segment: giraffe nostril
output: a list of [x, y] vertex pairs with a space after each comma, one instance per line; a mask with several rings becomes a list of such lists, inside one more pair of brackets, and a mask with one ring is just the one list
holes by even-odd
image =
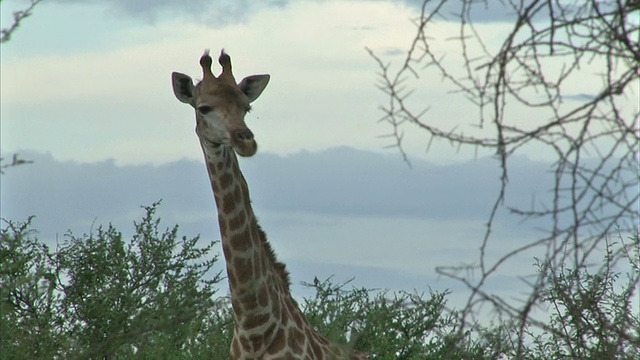
[[237, 131], [235, 135], [236, 139], [242, 141], [253, 140], [254, 136], [252, 132], [248, 129], [243, 130]]

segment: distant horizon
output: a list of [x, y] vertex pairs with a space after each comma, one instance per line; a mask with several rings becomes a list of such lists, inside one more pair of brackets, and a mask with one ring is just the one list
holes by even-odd
[[[459, 305], [467, 292], [461, 284], [436, 274], [435, 266], [454, 266], [477, 263], [488, 214], [498, 191], [498, 162], [488, 157], [460, 164], [434, 165], [420, 159], [410, 168], [397, 156], [341, 147], [319, 151], [304, 151], [285, 156], [264, 152], [252, 159], [239, 159], [249, 185], [255, 212], [278, 256], [290, 269], [295, 292], [305, 292], [300, 282], [334, 275], [339, 282], [355, 277], [354, 286], [394, 290], [422, 291], [454, 289], [456, 294], [452, 301]], [[113, 224], [126, 236], [132, 235], [134, 221], [143, 215], [143, 207], [162, 199], [158, 212], [162, 228], [179, 224], [181, 234], [189, 237], [200, 236], [203, 242], [219, 240], [214, 202], [203, 160], [184, 159], [160, 165], [117, 165], [114, 160], [85, 163], [56, 160], [53, 155], [23, 150], [22, 156], [36, 162], [7, 169], [2, 177], [1, 198], [2, 217], [7, 220], [24, 221], [31, 215], [35, 215], [33, 226], [41, 240], [52, 244], [62, 240], [69, 230], [76, 235], [87, 233], [102, 225]], [[537, 228], [544, 225], [538, 221], [521, 222], [520, 218], [503, 213], [496, 219], [486, 260], [496, 259], [515, 247], [523, 245], [543, 235]], [[511, 182], [506, 201], [520, 204], [535, 199], [540, 203], [544, 200], [546, 172], [544, 163], [527, 161], [522, 157], [512, 163], [510, 171]], [[533, 262], [536, 250], [517, 256], [503, 265], [488, 285], [497, 292], [516, 297], [526, 289], [520, 278], [534, 273]], [[217, 246], [212, 253], [221, 253]]]

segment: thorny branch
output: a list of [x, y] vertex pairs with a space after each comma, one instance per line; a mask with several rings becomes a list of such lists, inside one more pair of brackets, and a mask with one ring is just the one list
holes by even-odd
[[3, 160], [4, 162], [6, 158], [0, 157], [0, 174], [4, 174], [4, 169], [20, 165], [25, 164], [33, 163], [33, 161], [21, 159], [18, 154], [13, 154], [12, 159], [13, 160], [9, 163], [2, 164]]
[[[562, 269], [574, 269], [574, 283], [578, 285], [593, 253], [612, 247], [608, 241], [617, 236], [634, 239], [612, 255], [610, 263], [638, 244], [640, 209], [638, 152], [640, 143], [638, 94], [640, 86], [640, 2], [633, 0], [598, 0], [570, 2], [560, 0], [438, 1], [425, 0], [417, 19], [415, 36], [396, 69], [371, 50], [366, 49], [380, 67], [379, 87], [389, 98], [380, 121], [387, 123], [391, 130], [388, 136], [408, 163], [402, 135], [406, 129], [417, 128], [425, 132], [429, 146], [435, 140], [445, 140], [457, 147], [464, 146], [490, 150], [496, 154], [500, 171], [500, 188], [492, 205], [480, 247], [478, 265], [436, 268], [438, 273], [462, 282], [471, 290], [466, 306], [461, 312], [462, 330], [477, 323], [475, 317], [478, 307], [489, 304], [496, 314], [511, 317], [519, 334], [517, 359], [522, 356], [523, 340], [528, 326], [534, 325], [546, 331], [554, 331], [544, 321], [533, 319], [532, 311], [544, 298], [544, 288], [567, 278]], [[505, 196], [509, 183], [508, 171], [512, 155], [523, 153], [526, 149], [549, 153], [555, 160], [549, 170], [554, 173], [550, 201], [537, 206], [505, 205]], [[427, 116], [423, 99], [417, 111], [412, 96], [411, 81], [426, 76], [435, 79], [439, 78], [478, 109], [477, 124], [456, 124], [454, 129], [446, 129]], [[486, 291], [484, 285], [504, 262], [522, 252], [540, 248], [545, 255], [538, 278], [528, 282], [532, 293], [523, 303], [516, 305]], [[506, 253], [491, 263], [487, 255], [487, 249], [498, 214], [504, 209], [524, 219], [544, 220], [548, 225], [543, 236]], [[511, 26], [496, 48], [483, 33], [478, 15], [483, 8], [486, 13], [503, 10]], [[458, 24], [459, 34], [453, 38], [450, 34], [438, 36], [437, 26], [453, 23]], [[576, 94], [575, 83], [598, 83], [600, 88], [586, 87]], [[631, 278], [632, 290], [638, 287], [640, 276], [637, 268]], [[556, 335], [567, 340], [576, 335], [560, 331]], [[463, 132], [465, 126], [473, 125], [481, 131]], [[619, 336], [635, 339], [638, 346], [638, 336], [626, 333]], [[624, 301], [629, 302], [635, 291], [629, 291]], [[457, 46], [458, 52], [442, 50], [453, 46]], [[439, 104], [428, 104], [427, 110]], [[614, 329], [614, 324], [601, 323]]]
[[30, 0], [30, 4], [23, 10], [17, 11], [13, 13], [13, 23], [8, 27], [0, 30], [0, 44], [7, 42], [11, 39], [11, 35], [15, 32], [23, 20], [32, 14], [32, 11], [37, 4], [41, 2], [41, 0]]

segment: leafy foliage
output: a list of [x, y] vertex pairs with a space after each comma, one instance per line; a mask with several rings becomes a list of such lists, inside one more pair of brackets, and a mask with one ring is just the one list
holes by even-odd
[[2, 231], [2, 238], [0, 250], [0, 294], [1, 298], [0, 309], [1, 318], [0, 327], [0, 356], [7, 359], [15, 359], [27, 357], [38, 358], [52, 358], [67, 339], [64, 335], [62, 319], [57, 312], [55, 304], [58, 297], [55, 293], [56, 281], [55, 270], [48, 260], [49, 249], [32, 237], [33, 232], [29, 229], [31, 218], [27, 222], [20, 224], [9, 223]]
[[[228, 297], [216, 296], [215, 285], [222, 281], [220, 274], [210, 274], [218, 258], [211, 255], [212, 243], [202, 248], [198, 247], [198, 238], [178, 238], [178, 226], [160, 231], [160, 221], [154, 219], [157, 204], [145, 208], [146, 214], [135, 226], [135, 234], [127, 241], [113, 226], [101, 227], [94, 233], [78, 237], [69, 233], [55, 251], [36, 239], [30, 219], [23, 223], [7, 222], [2, 231], [0, 254], [1, 316], [0, 359], [38, 358], [121, 359], [228, 359], [233, 330], [233, 318]], [[635, 359], [640, 353], [640, 319], [632, 301], [638, 283], [640, 244], [636, 239], [627, 243], [611, 243], [599, 269], [551, 267], [543, 261], [538, 262], [539, 271], [547, 278], [537, 303], [547, 306], [548, 322], [533, 324], [530, 316], [524, 324], [511, 320], [486, 327], [476, 326], [472, 329], [462, 327], [458, 313], [446, 310], [447, 292], [425, 294], [349, 288], [349, 282], [334, 284], [331, 278], [307, 284], [316, 294], [301, 301], [302, 310], [312, 324], [330, 339], [364, 351], [374, 360], [397, 359], [481, 359], [520, 358], [524, 359], [605, 358]], [[617, 269], [626, 269], [626, 278]], [[541, 325], [546, 331], [536, 331]]]
[[[545, 332], [534, 337], [535, 348], [531, 351], [539, 357], [550, 354], [557, 358], [612, 359], [638, 359], [640, 355], [640, 321], [637, 300], [633, 296], [638, 287], [640, 276], [640, 248], [637, 237], [627, 246], [621, 239], [621, 244], [609, 244], [601, 267], [591, 271], [587, 267], [579, 268], [562, 268], [556, 273], [548, 273], [547, 278], [549, 286], [541, 293], [543, 301], [548, 304], [551, 315]], [[621, 273], [613, 270], [618, 260], [624, 260], [628, 270], [626, 278], [622, 278]], [[541, 271], [545, 266], [539, 263]]]
[[[315, 297], [304, 299], [303, 310], [307, 318], [318, 330], [333, 341], [344, 343], [370, 354], [372, 359], [423, 359], [426, 353], [433, 359], [459, 358], [470, 354], [460, 346], [455, 330], [455, 318], [445, 313], [446, 293], [431, 292], [427, 298], [424, 294], [403, 292], [393, 293], [386, 291], [377, 291], [360, 288], [346, 289], [348, 282], [341, 284], [334, 284], [329, 279], [305, 285], [316, 289]], [[477, 358], [478, 352], [472, 357]]]
[[215, 306], [213, 285], [221, 281], [220, 273], [205, 279], [218, 257], [208, 255], [214, 243], [202, 248], [197, 247], [198, 238], [178, 238], [176, 227], [159, 232], [159, 221], [153, 218], [157, 204], [146, 208], [146, 215], [141, 222], [135, 224], [136, 233], [130, 241], [125, 242], [121, 233], [111, 226], [98, 229], [96, 233], [78, 237], [68, 234], [67, 239], [55, 252], [33, 238], [28, 222], [23, 224], [9, 223], [2, 233], [2, 335], [2, 355], [11, 358], [8, 354], [23, 354], [19, 358], [52, 358], [63, 354], [81, 358], [110, 358], [136, 354], [144, 358], [148, 352], [169, 354], [182, 352], [192, 339], [198, 336], [202, 321]]

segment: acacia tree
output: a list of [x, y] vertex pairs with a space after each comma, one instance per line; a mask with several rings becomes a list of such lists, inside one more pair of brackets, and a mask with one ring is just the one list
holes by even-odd
[[[509, 324], [514, 355], [521, 359], [525, 352], [524, 342], [535, 327], [557, 337], [558, 354], [581, 357], [585, 354], [576, 349], [587, 349], [592, 343], [618, 344], [604, 353], [616, 357], [637, 356], [640, 351], [638, 313], [631, 300], [637, 295], [640, 273], [637, 262], [639, 213], [638, 174], [639, 115], [638, 96], [640, 53], [640, 2], [633, 0], [598, 0], [570, 2], [560, 0], [440, 1], [424, 0], [416, 24], [416, 33], [398, 65], [388, 64], [380, 55], [368, 50], [380, 67], [380, 89], [389, 95], [382, 120], [390, 126], [390, 137], [408, 162], [404, 131], [416, 129], [422, 130], [428, 143], [443, 139], [458, 147], [469, 147], [496, 155], [500, 176], [500, 188], [490, 209], [485, 232], [479, 240], [480, 249], [478, 261], [468, 266], [444, 266], [436, 269], [438, 273], [461, 282], [471, 290], [466, 306], [460, 313], [461, 331], [473, 325], [480, 306], [488, 305]], [[532, 151], [543, 153], [554, 159], [549, 168], [553, 176], [549, 197], [534, 204], [507, 204], [504, 197], [509, 188], [509, 170], [515, 155]], [[524, 302], [515, 303], [485, 291], [487, 281], [508, 260], [520, 253], [538, 250], [537, 277], [529, 281], [531, 292]], [[487, 255], [497, 217], [504, 210], [545, 225], [543, 235], [491, 260]], [[477, 109], [474, 115], [453, 124], [444, 125], [429, 115], [440, 105], [414, 95], [421, 78], [439, 79], [452, 90], [450, 96], [466, 101]], [[490, 32], [482, 16], [491, 16], [501, 24], [505, 32]], [[546, 310], [551, 305], [551, 319], [535, 318], [532, 311], [539, 306]], [[605, 253], [604, 266], [594, 268], [589, 265]], [[628, 274], [627, 278], [613, 279], [618, 270]], [[601, 317], [597, 327], [593, 327], [595, 315]], [[444, 24], [450, 32], [441, 31]]]
[[200, 329], [212, 326], [209, 316], [219, 305], [213, 296], [216, 292], [215, 285], [223, 280], [220, 273], [210, 273], [218, 257], [210, 254], [215, 242], [200, 248], [198, 238], [179, 237], [177, 225], [162, 232], [154, 216], [157, 204], [145, 208], [146, 214], [140, 222], [135, 223], [135, 233], [129, 241], [112, 226], [98, 228], [95, 233], [78, 237], [69, 233], [66, 240], [52, 252], [47, 244], [36, 239], [30, 227], [30, 220], [23, 224], [8, 222], [0, 233], [0, 329], [2, 333], [0, 344], [0, 359], [53, 358], [173, 358], [187, 354], [195, 359], [199, 353], [215, 354], [216, 346], [204, 347]]

